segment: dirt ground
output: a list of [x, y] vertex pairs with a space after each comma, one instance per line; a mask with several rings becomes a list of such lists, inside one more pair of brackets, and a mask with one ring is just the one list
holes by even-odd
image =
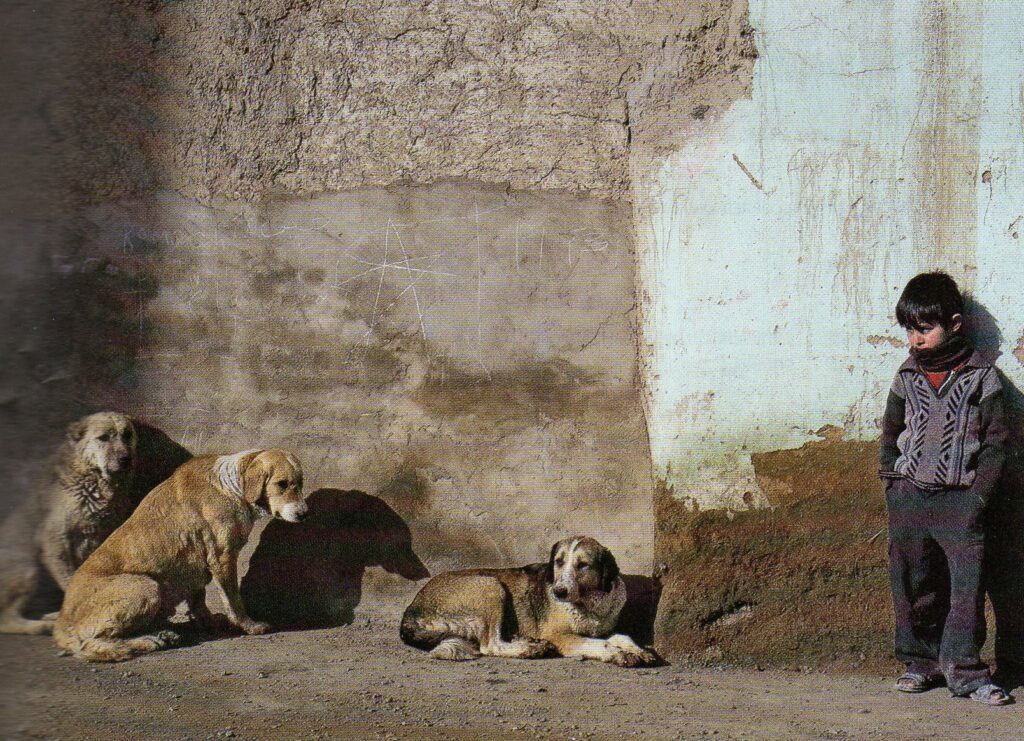
[[459, 664], [438, 662], [398, 641], [398, 610], [361, 607], [352, 626], [331, 629], [214, 640], [113, 665], [94, 665], [60, 656], [46, 637], [0, 636], [1, 737], [5, 739], [67, 738], [240, 739], [527, 739], [709, 738], [722, 739], [792, 738], [1009, 739], [1024, 736], [1024, 707], [990, 708], [950, 697], [944, 689], [913, 697], [892, 691], [892, 676], [850, 676], [680, 665], [635, 670], [565, 659], [529, 661], [486, 659]]

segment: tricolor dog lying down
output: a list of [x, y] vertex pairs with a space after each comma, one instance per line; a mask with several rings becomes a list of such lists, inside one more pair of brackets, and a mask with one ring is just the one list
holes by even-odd
[[508, 569], [478, 569], [443, 573], [431, 579], [419, 592], [402, 616], [400, 638], [409, 645], [430, 650], [432, 657], [449, 660], [468, 660], [484, 655], [517, 658], [538, 658], [548, 654], [599, 660], [630, 668], [654, 664], [658, 658], [625, 635], [612, 633], [626, 600], [626, 589], [612, 553], [591, 537], [574, 537], [559, 541], [552, 547], [549, 562]]
[[269, 514], [292, 523], [302, 520], [308, 509], [302, 493], [302, 469], [293, 454], [276, 449], [247, 451], [233, 455], [197, 457], [179, 467], [171, 477], [150, 492], [124, 524], [102, 543], [72, 576], [53, 634], [58, 645], [79, 657], [95, 661], [119, 661], [173, 645], [179, 637], [169, 630], [146, 634], [162, 625], [181, 601], [186, 601], [195, 619], [211, 628], [216, 622], [205, 603], [205, 587], [213, 578], [222, 592], [229, 622], [247, 634], [265, 634], [270, 626], [247, 617], [239, 592], [236, 561], [258, 517]]

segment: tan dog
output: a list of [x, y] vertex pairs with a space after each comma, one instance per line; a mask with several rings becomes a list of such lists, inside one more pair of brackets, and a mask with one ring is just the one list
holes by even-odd
[[55, 456], [52, 475], [36, 498], [23, 503], [5, 522], [0, 533], [0, 633], [50, 633], [53, 619], [29, 620], [22, 616], [23, 607], [36, 589], [40, 565], [44, 566], [61, 589], [66, 589], [73, 573], [102, 542], [128, 518], [132, 508], [131, 489], [136, 460], [136, 432], [131, 419], [117, 412], [99, 412], [69, 424], [65, 441]]
[[431, 650], [431, 655], [437, 659], [464, 660], [484, 655], [517, 658], [536, 658], [554, 652], [562, 656], [599, 660], [629, 667], [649, 665], [658, 661], [655, 655], [639, 647], [629, 636], [612, 633], [626, 600], [626, 589], [612, 553], [591, 537], [575, 537], [559, 541], [552, 548], [548, 563], [508, 569], [479, 569], [444, 573], [433, 578], [423, 587], [403, 614], [399, 636], [409, 645]]
[[200, 622], [212, 627], [215, 619], [205, 604], [205, 587], [213, 578], [224, 598], [229, 622], [249, 635], [268, 632], [269, 626], [247, 617], [239, 592], [236, 561], [258, 517], [268, 514], [290, 522], [299, 522], [307, 512], [300, 464], [292, 454], [279, 450], [263, 450], [218, 457], [208, 456], [191, 459], [146, 497], [130, 518], [93, 553], [71, 579], [53, 634], [58, 645], [79, 657], [96, 661], [119, 661], [172, 645], [179, 637], [169, 630], [143, 635], [169, 617], [183, 600]]

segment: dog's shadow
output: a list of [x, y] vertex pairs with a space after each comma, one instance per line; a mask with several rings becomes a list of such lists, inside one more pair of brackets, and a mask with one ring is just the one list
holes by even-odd
[[354, 610], [361, 600], [363, 575], [368, 567], [377, 566], [410, 580], [422, 580], [431, 574], [413, 551], [411, 531], [403, 519], [380, 498], [358, 491], [319, 489], [307, 497], [309, 513], [302, 522], [296, 524], [275, 520], [267, 524], [249, 561], [248, 570], [241, 582], [241, 594], [248, 613], [252, 618], [270, 623], [276, 629], [301, 629], [334, 627], [350, 624], [354, 619]]
[[616, 625], [616, 632], [623, 633], [629, 636], [640, 646], [651, 646], [654, 641], [654, 629], [657, 612], [662, 592], [662, 582], [658, 576], [652, 577], [623, 573], [622, 578], [626, 586], [627, 600]]
[[191, 452], [171, 438], [159, 429], [139, 420], [135, 419], [133, 423], [137, 434], [136, 466], [130, 493], [133, 510], [151, 490], [171, 476], [177, 468], [192, 458]]

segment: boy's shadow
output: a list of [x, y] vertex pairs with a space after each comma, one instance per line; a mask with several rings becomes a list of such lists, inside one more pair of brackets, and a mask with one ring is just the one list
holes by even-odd
[[249, 562], [248, 570], [241, 582], [242, 599], [251, 618], [268, 622], [276, 628], [292, 629], [330, 627], [350, 624], [354, 619], [354, 608], [360, 603], [363, 574], [368, 566], [377, 566], [410, 580], [422, 580], [431, 575], [413, 550], [411, 533], [404, 520], [381, 499], [359, 491], [319, 489], [308, 496], [309, 513], [302, 522], [296, 524], [273, 520], [265, 528]]
[[[1003, 372], [998, 370], [1005, 392], [1009, 437], [1004, 473], [998, 491], [994, 493], [986, 515], [986, 555], [985, 574], [987, 589], [995, 615], [995, 651], [998, 681], [1009, 689], [1024, 685], [1024, 395]], [[965, 332], [985, 359], [994, 362], [999, 356], [1003, 338], [997, 322], [984, 306], [967, 296]]]

